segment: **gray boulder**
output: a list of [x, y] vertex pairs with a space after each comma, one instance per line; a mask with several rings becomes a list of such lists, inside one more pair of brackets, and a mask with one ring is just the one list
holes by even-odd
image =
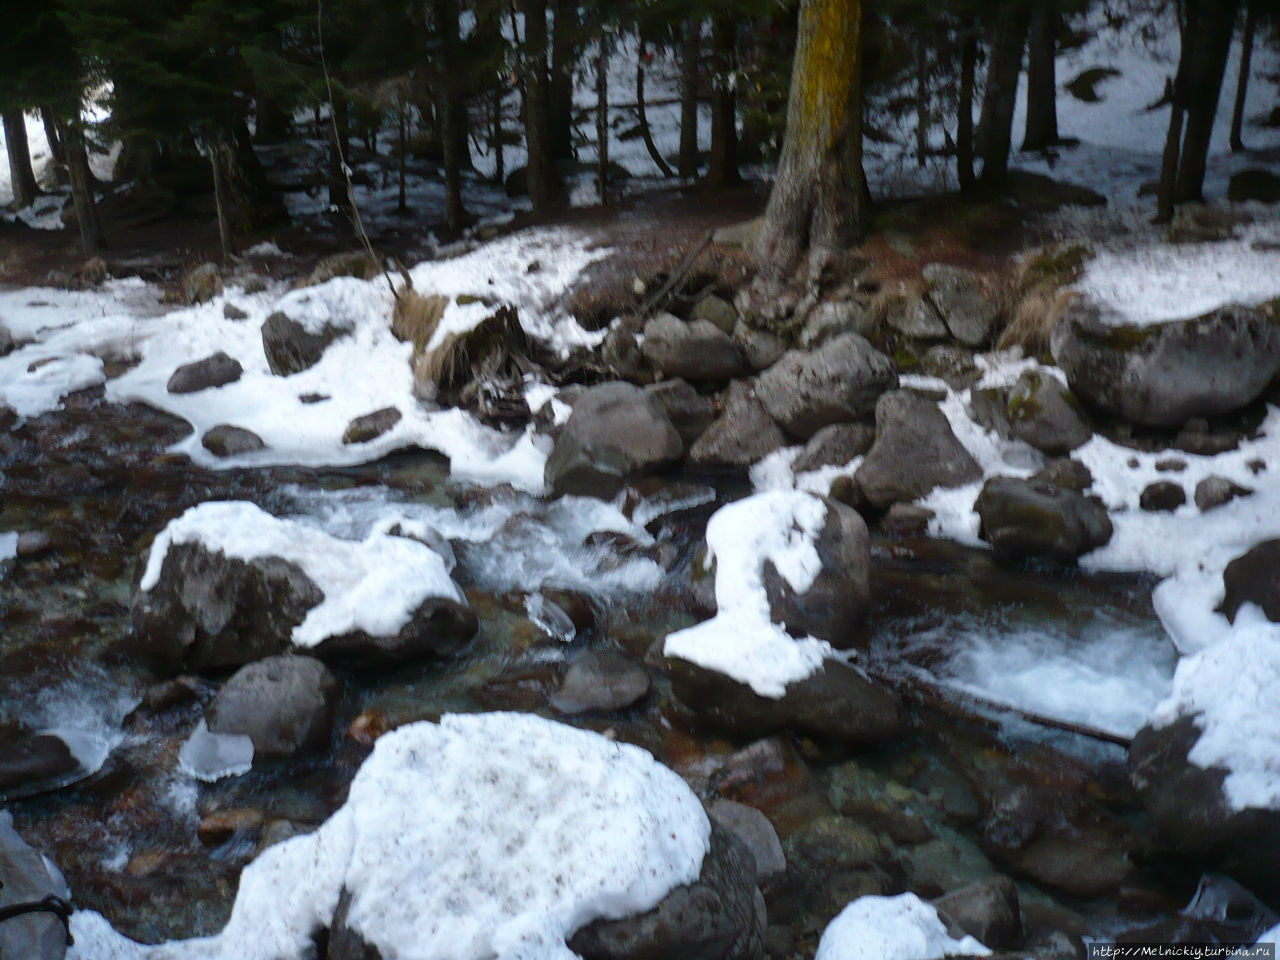
[[396, 407], [386, 407], [365, 415], [352, 419], [344, 431], [341, 443], [348, 445], [370, 442], [391, 430], [402, 418], [402, 412]]
[[560, 714], [574, 714], [586, 712], [611, 712], [628, 708], [648, 695], [651, 685], [648, 671], [617, 653], [605, 650], [588, 650], [578, 656], [569, 667], [559, 688], [551, 697], [550, 704]]
[[683, 378], [694, 382], [727, 380], [744, 372], [744, 365], [737, 347], [729, 335], [708, 320], [695, 320], [687, 324], [668, 313], [659, 313], [646, 323], [641, 351], [651, 366], [666, 376]]
[[1271, 309], [1227, 305], [1195, 319], [1138, 327], [1108, 323], [1097, 305], [1078, 300], [1055, 325], [1051, 339], [1052, 356], [1066, 375], [1074, 393], [1092, 405], [1137, 425], [1174, 428], [1193, 418], [1209, 417], [1236, 411], [1256, 399], [1280, 370], [1280, 326]]
[[726, 334], [732, 334], [738, 319], [736, 310], [733, 305], [715, 294], [708, 294], [699, 300], [694, 306], [690, 313], [689, 318], [690, 322], [702, 320], [708, 321]]
[[1241, 486], [1226, 478], [1215, 476], [1203, 478], [1196, 486], [1194, 493], [1194, 501], [1198, 509], [1203, 512], [1222, 506], [1240, 497], [1251, 495], [1254, 491], [1250, 488]]
[[243, 371], [242, 364], [222, 351], [201, 360], [179, 366], [171, 376], [167, 383], [167, 392], [175, 394], [184, 394], [222, 386], [239, 380]]
[[206, 712], [207, 728], [213, 734], [244, 734], [253, 740], [255, 758], [285, 758], [322, 751], [328, 747], [339, 688], [337, 680], [324, 664], [308, 656], [285, 655], [263, 659], [240, 669], [223, 686]]
[[1009, 426], [1012, 436], [1053, 457], [1064, 456], [1092, 439], [1092, 431], [1081, 416], [1078, 401], [1055, 377], [1032, 372], [1023, 373], [1010, 391], [1007, 404]]
[[688, 461], [691, 465], [703, 467], [748, 467], [786, 444], [788, 439], [759, 401], [752, 386], [745, 381], [734, 381], [725, 393], [724, 412], [700, 436], [690, 449]]
[[222, 458], [236, 456], [264, 449], [266, 444], [256, 433], [244, 428], [228, 424], [219, 424], [209, 429], [201, 439], [202, 446], [213, 455]]
[[693, 444], [717, 417], [717, 408], [714, 400], [698, 393], [687, 381], [680, 379], [668, 379], [647, 387], [646, 392], [660, 402], [685, 445]]
[[875, 438], [875, 427], [864, 423], [850, 423], [827, 426], [815, 433], [792, 464], [793, 471], [797, 473], [815, 470], [825, 466], [843, 466], [858, 456], [864, 455], [873, 445]]
[[754, 371], [762, 371], [776, 363], [787, 351], [787, 345], [779, 336], [769, 331], [754, 328], [739, 320], [733, 331], [733, 338], [747, 366]]
[[578, 930], [568, 942], [569, 948], [585, 960], [655, 960], [662, 957], [678, 957], [682, 960], [762, 960], [765, 919], [759, 901], [753, 855], [740, 840], [712, 819], [710, 849], [704, 857], [701, 874], [696, 882], [676, 888], [648, 913], [619, 920], [597, 920]]
[[603, 384], [584, 391], [574, 405], [573, 412], [561, 431], [545, 467], [545, 481], [553, 496], [571, 494], [612, 498], [629, 478], [679, 461], [685, 446], [660, 401], [634, 386], [617, 382]]
[[866, 336], [873, 325], [871, 313], [863, 302], [852, 299], [842, 299], [819, 303], [809, 312], [799, 336], [800, 346], [809, 349], [839, 335], [851, 332]]
[[849, 332], [829, 340], [815, 351], [790, 351], [758, 378], [756, 395], [767, 412], [789, 433], [801, 439], [807, 439], [826, 425], [868, 418], [882, 393], [897, 386], [898, 378], [891, 361], [861, 336]]
[[[0, 811], [0, 910], [13, 904], [42, 901], [47, 895], [67, 900], [70, 894], [64, 879], [53, 864], [25, 842], [13, 828], [12, 816], [6, 811]], [[47, 912], [34, 912], [0, 922], [0, 957], [18, 960], [63, 960], [67, 947], [67, 929], [55, 914]]]
[[327, 347], [347, 331], [341, 327], [325, 323], [318, 331], [311, 331], [302, 323], [281, 312], [275, 312], [268, 317], [261, 329], [262, 342], [270, 370], [275, 375], [286, 376], [304, 371], [318, 363]]
[[935, 403], [908, 391], [897, 391], [883, 395], [876, 406], [877, 439], [854, 476], [867, 502], [877, 509], [886, 509], [893, 503], [911, 501], [925, 495], [937, 486], [956, 487], [981, 479], [982, 469], [955, 436], [946, 417]]
[[786, 874], [786, 861], [781, 842], [775, 829], [766, 816], [758, 809], [730, 799], [717, 799], [708, 805], [707, 810], [710, 817], [743, 842], [754, 858], [757, 882], [764, 886], [780, 879]]
[[998, 306], [988, 297], [975, 274], [962, 268], [940, 264], [928, 264], [922, 271], [925, 297], [945, 323], [952, 336], [965, 346], [976, 347], [988, 341], [999, 312]]
[[1021, 909], [1016, 887], [1012, 880], [1005, 876], [995, 875], [953, 891], [934, 901], [934, 905], [943, 919], [994, 950], [1014, 950], [1020, 945], [1023, 935]]
[[885, 295], [879, 303], [879, 312], [887, 326], [909, 338], [924, 340], [944, 340], [950, 335], [945, 323], [934, 307], [925, 297], [903, 292]]
[[1105, 507], [1096, 501], [1075, 492], [1039, 480], [997, 477], [986, 481], [975, 505], [981, 521], [980, 535], [991, 544], [996, 560], [1003, 562], [1017, 562], [1028, 559], [1044, 559], [1066, 564], [1074, 563], [1080, 556], [1109, 542], [1113, 529]]

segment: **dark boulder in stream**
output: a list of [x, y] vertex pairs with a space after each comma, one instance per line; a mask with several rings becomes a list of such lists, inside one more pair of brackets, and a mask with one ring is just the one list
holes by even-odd
[[1034, 479], [995, 477], [986, 482], [975, 504], [975, 510], [981, 518], [981, 536], [992, 545], [996, 559], [1002, 562], [1017, 562], [1028, 559], [1043, 559], [1065, 564], [1074, 563], [1080, 556], [1109, 542], [1114, 531], [1106, 509], [1097, 501], [1076, 492]]
[[311, 657], [288, 655], [266, 658], [242, 668], [227, 681], [205, 713], [209, 731], [216, 734], [240, 734], [248, 736], [253, 742], [255, 757], [286, 758], [322, 750], [328, 746], [339, 687], [336, 678], [321, 662]]

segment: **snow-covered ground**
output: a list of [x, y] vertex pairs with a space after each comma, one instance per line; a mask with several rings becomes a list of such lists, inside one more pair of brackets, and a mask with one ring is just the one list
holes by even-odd
[[381, 738], [352, 783], [346, 804], [316, 832], [272, 846], [244, 869], [230, 921], [218, 936], [146, 947], [123, 938], [97, 913], [82, 911], [72, 916], [70, 960], [264, 960], [309, 955], [312, 934], [329, 926], [344, 890], [351, 898], [346, 924], [384, 956], [416, 960], [573, 960], [565, 941], [578, 929], [599, 917], [616, 918], [648, 911], [675, 887], [696, 880], [709, 845], [710, 824], [697, 798], [679, 777], [641, 749], [527, 714], [445, 715], [439, 724], [413, 723]]

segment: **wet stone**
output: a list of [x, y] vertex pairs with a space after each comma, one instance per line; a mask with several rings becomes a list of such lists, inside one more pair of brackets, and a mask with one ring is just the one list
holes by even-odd
[[550, 698], [551, 707], [563, 714], [573, 714], [592, 711], [612, 712], [632, 706], [648, 694], [651, 684], [648, 672], [642, 667], [611, 651], [589, 650], [577, 657], [570, 666], [559, 689]]
[[218, 387], [238, 381], [243, 373], [242, 365], [236, 360], [225, 353], [220, 351], [204, 359], [179, 366], [170, 377], [167, 384], [167, 392], [174, 394], [187, 394]]
[[1157, 481], [1147, 486], [1142, 492], [1139, 499], [1141, 509], [1150, 512], [1171, 512], [1186, 503], [1186, 494], [1181, 484], [1168, 481]]
[[234, 838], [253, 840], [262, 832], [265, 821], [264, 813], [255, 809], [232, 809], [213, 812], [203, 817], [197, 829], [197, 834], [201, 843], [207, 846], [218, 846]]
[[354, 418], [348, 425], [342, 436], [342, 444], [349, 445], [369, 442], [383, 435], [403, 419], [400, 410], [394, 407], [387, 407], [363, 416]]
[[1251, 495], [1254, 491], [1250, 488], [1241, 486], [1228, 479], [1217, 476], [1212, 476], [1199, 481], [1194, 492], [1194, 501], [1198, 509], [1204, 512], [1224, 505], [1240, 497]]
[[213, 427], [201, 438], [202, 445], [215, 456], [222, 458], [231, 457], [265, 449], [265, 443], [258, 435], [247, 429], [232, 425], [221, 424]]
[[19, 792], [24, 788], [69, 775], [78, 769], [79, 764], [65, 742], [56, 736], [45, 734], [37, 734], [0, 747], [0, 794]]

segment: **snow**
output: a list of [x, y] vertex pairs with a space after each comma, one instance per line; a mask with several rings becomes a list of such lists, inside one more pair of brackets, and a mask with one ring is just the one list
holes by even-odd
[[15, 532], [0, 532], [0, 563], [17, 557], [17, 547], [19, 535]]
[[199, 543], [210, 551], [246, 561], [275, 556], [297, 564], [324, 594], [324, 598], [292, 632], [292, 641], [297, 647], [312, 648], [328, 638], [360, 630], [372, 636], [393, 636], [410, 621], [415, 610], [429, 598], [444, 597], [464, 604], [464, 596], [450, 578], [442, 557], [418, 541], [377, 532], [359, 542], [338, 539], [297, 520], [281, 520], [244, 501], [207, 502], [192, 508], [166, 526], [155, 538], [139, 588], [146, 593], [158, 584], [165, 556], [172, 545]]
[[230, 921], [218, 936], [151, 946], [138, 945], [116, 934], [101, 915], [83, 910], [73, 915], [70, 960], [299, 960], [310, 953], [312, 933], [329, 924], [343, 889], [352, 894], [348, 925], [385, 956], [411, 960], [567, 960], [575, 956], [564, 944], [574, 931], [600, 917], [618, 918], [649, 910], [674, 888], [698, 878], [711, 831], [700, 803], [680, 778], [641, 749], [527, 714], [445, 715], [439, 724], [413, 723], [381, 738], [352, 783], [347, 803], [316, 832], [272, 846], [244, 870]]
[[763, 581], [763, 564], [770, 560], [779, 575], [799, 594], [808, 590], [822, 569], [814, 541], [826, 521], [827, 507], [818, 497], [802, 492], [780, 490], [753, 495], [718, 510], [708, 522], [706, 564], [715, 563], [715, 589], [718, 612], [713, 619], [667, 636], [663, 653], [724, 674], [751, 687], [759, 696], [777, 699], [785, 694], [787, 685], [804, 679], [821, 670], [824, 659], [836, 655], [828, 643], [812, 637], [794, 638], [771, 620], [769, 604]]
[[949, 935], [935, 908], [919, 899], [915, 894], [905, 893], [895, 897], [865, 896], [851, 902], [827, 927], [820, 940], [815, 960], [930, 960], [952, 955], [989, 955], [991, 951], [970, 935], [956, 940]]

